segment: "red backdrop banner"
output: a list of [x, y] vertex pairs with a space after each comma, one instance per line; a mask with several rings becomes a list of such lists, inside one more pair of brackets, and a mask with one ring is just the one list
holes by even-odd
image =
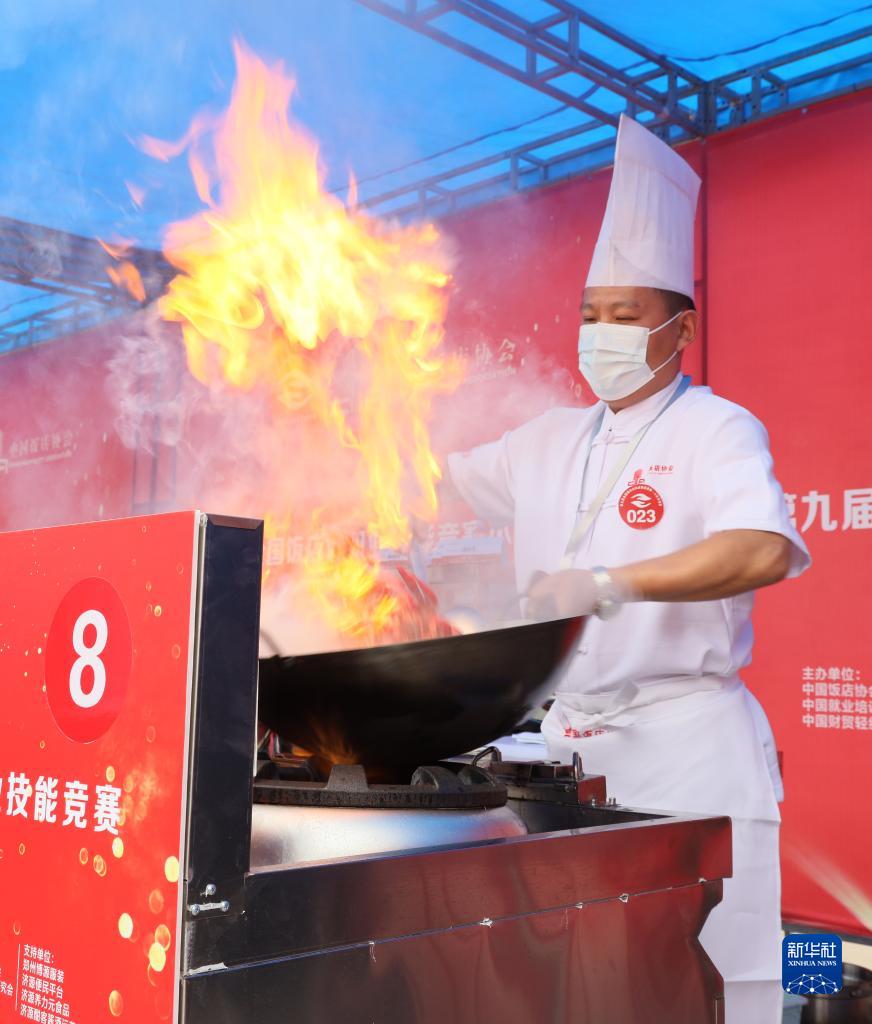
[[872, 819], [856, 809], [863, 798], [856, 782], [872, 772], [872, 657], [868, 643], [870, 604], [863, 568], [872, 559], [872, 425], [867, 406], [872, 360], [872, 329], [865, 310], [870, 292], [869, 240], [872, 229], [872, 91], [714, 139], [709, 156], [709, 376], [715, 389], [752, 410], [767, 425], [778, 472], [796, 521], [811, 550], [815, 565], [801, 580], [761, 593], [755, 616], [757, 639], [754, 664], [745, 676], [770, 715], [779, 746], [783, 749], [786, 798], [783, 808], [784, 917], [846, 932], [870, 934], [872, 927]]

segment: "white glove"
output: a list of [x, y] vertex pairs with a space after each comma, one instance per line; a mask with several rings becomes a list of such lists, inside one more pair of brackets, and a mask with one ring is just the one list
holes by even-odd
[[529, 618], [540, 620], [567, 618], [592, 614], [596, 610], [601, 594], [592, 574], [589, 570], [567, 569], [548, 574], [540, 573], [535, 574], [527, 591], [526, 613]]

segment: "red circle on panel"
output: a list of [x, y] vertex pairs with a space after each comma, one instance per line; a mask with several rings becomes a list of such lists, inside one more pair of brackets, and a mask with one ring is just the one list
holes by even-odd
[[644, 483], [637, 483], [630, 486], [624, 491], [619, 500], [618, 509], [622, 519], [629, 526], [637, 530], [649, 529], [658, 524], [662, 519], [664, 512], [664, 504], [661, 496], [653, 487]]
[[60, 730], [72, 740], [83, 743], [92, 742], [104, 734], [116, 720], [124, 702], [132, 666], [132, 636], [128, 617], [120, 595], [106, 580], [90, 577], [74, 585], [62, 599], [56, 611], [48, 634], [46, 654], [46, 692], [51, 712]]

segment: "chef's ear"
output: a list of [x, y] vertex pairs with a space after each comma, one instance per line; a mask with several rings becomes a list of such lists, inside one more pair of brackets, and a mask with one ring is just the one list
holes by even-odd
[[697, 310], [693, 309], [689, 309], [683, 312], [679, 320], [679, 332], [676, 347], [676, 352], [681, 352], [691, 344], [695, 339], [697, 335], [699, 327], [699, 314]]

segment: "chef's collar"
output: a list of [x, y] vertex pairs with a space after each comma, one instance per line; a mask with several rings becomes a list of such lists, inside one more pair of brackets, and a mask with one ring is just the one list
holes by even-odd
[[597, 437], [610, 430], [617, 436], [631, 436], [644, 425], [652, 421], [670, 400], [680, 384], [683, 376], [680, 371], [668, 386], [642, 401], [617, 412], [613, 412], [606, 404], [602, 425]]

